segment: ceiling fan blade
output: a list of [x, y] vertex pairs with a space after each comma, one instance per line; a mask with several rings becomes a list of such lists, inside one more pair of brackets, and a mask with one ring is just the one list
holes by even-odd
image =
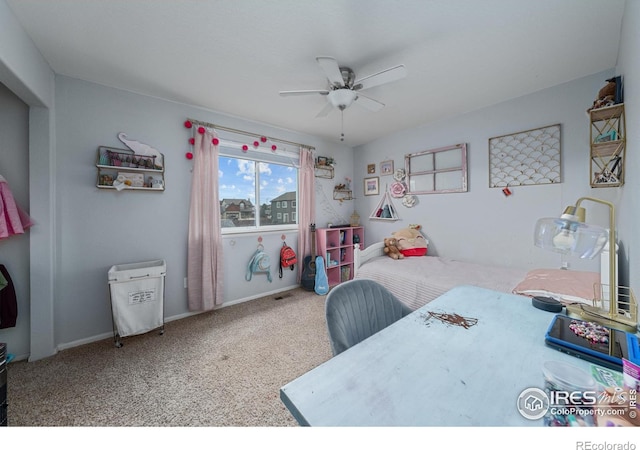
[[358, 92], [355, 102], [361, 106], [371, 111], [376, 112], [384, 108], [385, 104], [382, 103], [369, 97], [364, 96]]
[[326, 117], [333, 109], [334, 108], [332, 104], [328, 102], [327, 103], [323, 109], [316, 115], [316, 118]]
[[404, 65], [399, 65], [362, 78], [355, 81], [354, 89], [359, 90], [363, 90], [398, 80], [406, 77], [407, 72]]
[[325, 74], [329, 81], [332, 86], [340, 87], [344, 87], [344, 82], [341, 71], [337, 62], [334, 58], [330, 57], [316, 57], [316, 60]]
[[302, 95], [313, 94], [328, 95], [329, 91], [327, 90], [293, 90], [291, 91], [280, 91], [279, 95], [284, 96]]

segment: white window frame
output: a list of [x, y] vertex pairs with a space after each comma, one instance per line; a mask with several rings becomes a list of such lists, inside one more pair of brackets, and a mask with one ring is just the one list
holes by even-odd
[[[219, 156], [223, 157], [248, 160], [253, 161], [257, 164], [261, 163], [274, 164], [285, 166], [290, 166], [296, 170], [296, 196], [295, 205], [298, 199], [300, 186], [299, 167], [299, 153], [280, 149], [274, 153], [269, 147], [268, 149], [263, 147], [251, 148], [247, 151], [242, 150], [242, 144], [231, 141], [221, 140], [219, 148]], [[258, 225], [243, 227], [221, 227], [221, 233], [225, 235], [263, 232], [297, 230], [298, 228], [297, 220], [294, 219], [296, 223], [290, 224]], [[256, 216], [256, 222], [259, 222], [260, 210], [261, 206], [259, 180], [259, 170], [256, 170], [255, 197], [254, 205]], [[297, 218], [297, 206], [292, 217]]]

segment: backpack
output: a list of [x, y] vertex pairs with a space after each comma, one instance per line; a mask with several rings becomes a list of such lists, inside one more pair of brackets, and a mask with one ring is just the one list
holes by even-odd
[[279, 277], [282, 279], [283, 275], [282, 269], [288, 267], [293, 271], [294, 270], [294, 266], [297, 262], [297, 257], [295, 252], [292, 248], [287, 245], [284, 240], [283, 243], [280, 254], [280, 258]]
[[247, 268], [246, 277], [245, 277], [247, 281], [251, 281], [252, 275], [255, 273], [266, 273], [268, 281], [272, 283], [272, 279], [270, 271], [270, 259], [269, 255], [264, 252], [262, 245], [260, 245], [249, 261]]

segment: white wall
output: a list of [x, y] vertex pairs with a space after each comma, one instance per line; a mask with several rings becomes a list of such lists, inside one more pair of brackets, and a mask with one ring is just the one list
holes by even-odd
[[[358, 193], [357, 208], [361, 216], [368, 217], [379, 201], [381, 196], [363, 196], [362, 178], [366, 176], [366, 164], [376, 163], [379, 177], [379, 162], [392, 158], [396, 168], [404, 166], [404, 154], [461, 143], [468, 143], [468, 192], [420, 195], [417, 207], [405, 208], [399, 200], [394, 203], [402, 221], [388, 223], [364, 219], [368, 245], [409, 224], [421, 224], [430, 244], [429, 253], [469, 261], [524, 268], [561, 267], [560, 255], [533, 247], [533, 232], [536, 219], [543, 217], [555, 217], [581, 196], [592, 195], [608, 200], [616, 200], [620, 193], [619, 189], [591, 189], [589, 177], [589, 121], [586, 113], [606, 79], [613, 74], [612, 70], [577, 80], [458, 117], [391, 135], [355, 149], [354, 154]], [[488, 138], [560, 123], [561, 124], [562, 170], [562, 184], [510, 188], [514, 194], [506, 198], [500, 188], [489, 188]], [[589, 220], [604, 226], [608, 224], [608, 208], [586, 205]], [[567, 259], [571, 268], [582, 270], [597, 270], [598, 261]], [[393, 181], [391, 176], [380, 177], [382, 190]]]

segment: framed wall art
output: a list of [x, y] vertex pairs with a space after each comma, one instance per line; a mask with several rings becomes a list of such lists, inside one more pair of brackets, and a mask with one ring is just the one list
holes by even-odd
[[364, 178], [364, 195], [378, 195], [379, 193], [379, 177], [371, 177], [367, 178]]
[[394, 171], [394, 161], [392, 160], [388, 160], [380, 163], [380, 171], [381, 175], [385, 176], [386, 175], [392, 175]]
[[376, 170], [376, 164], [368, 164], [367, 167], [367, 173], [370, 174], [375, 174]]
[[430, 150], [421, 151], [405, 155], [405, 167], [407, 194], [426, 194], [467, 192], [467, 145], [463, 143]]
[[502, 188], [510, 186], [519, 186], [561, 183], [561, 129], [560, 124], [553, 125], [512, 134], [489, 138], [489, 188]]

